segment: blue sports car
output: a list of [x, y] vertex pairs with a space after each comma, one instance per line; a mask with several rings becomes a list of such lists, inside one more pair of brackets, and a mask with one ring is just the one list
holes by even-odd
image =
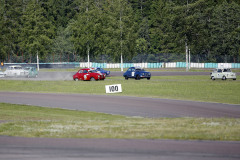
[[150, 80], [151, 76], [151, 73], [146, 71], [143, 69], [139, 67], [131, 67], [123, 74], [123, 78], [124, 76], [127, 81], [129, 77], [130, 78], [135, 78], [137, 80], [144, 79], [142, 78], [147, 78], [147, 80]]
[[106, 75], [106, 76], [110, 74], [110, 71], [105, 70], [102, 68], [97, 67], [95, 70], [100, 72], [101, 73]]

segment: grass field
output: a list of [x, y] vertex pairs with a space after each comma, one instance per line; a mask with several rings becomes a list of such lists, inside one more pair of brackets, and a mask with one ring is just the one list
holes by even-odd
[[[41, 107], [8, 104], [0, 103], [0, 135], [31, 137], [54, 137], [77, 138], [101, 138], [162, 139], [182, 139], [205, 140], [221, 140], [240, 141], [240, 118], [173, 118], [151, 118], [129, 117], [90, 112], [73, 111], [60, 109], [53, 109]], [[240, 104], [240, 81], [226, 80], [227, 81], [218, 80], [214, 81], [210, 80], [209, 76], [165, 76], [163, 77], [154, 77], [149, 81], [144, 79], [137, 81], [133, 79], [126, 80], [122, 77], [109, 77], [104, 81], [77, 81], [32, 81], [0, 80], [0, 91], [38, 92], [58, 93], [97, 94], [105, 95], [105, 85], [116, 84], [122, 84], [123, 92], [118, 94], [111, 95], [163, 98], [200, 101], [236, 104]]]
[[0, 103], [0, 122], [5, 122], [0, 124], [0, 135], [18, 136], [27, 137], [43, 137], [66, 138], [110, 138], [133, 139], [165, 139], [198, 140], [217, 140], [240, 141], [240, 119], [222, 118], [151, 118], [129, 117], [114, 115], [90, 112], [73, 111], [61, 109], [57, 109], [20, 105], [15, 105]]
[[109, 77], [104, 81], [94, 81], [96, 82], [82, 81], [77, 82], [71, 81], [18, 81], [0, 80], [0, 91], [9, 91], [32, 92], [73, 93], [86, 94], [105, 94], [105, 85], [118, 84], [122, 84], [123, 93], [114, 95], [134, 96], [141, 97], [166, 98], [171, 99], [190, 100], [197, 101], [213, 102], [235, 104], [240, 104], [240, 81], [226, 80], [227, 81], [217, 80], [214, 81], [210, 80], [209, 76], [157, 76], [153, 77], [149, 81], [145, 79], [137, 81], [133, 79], [126, 80], [122, 77]]

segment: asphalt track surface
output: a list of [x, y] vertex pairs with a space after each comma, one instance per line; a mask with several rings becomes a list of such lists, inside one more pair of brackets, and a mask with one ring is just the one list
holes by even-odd
[[240, 159], [239, 149], [240, 147], [240, 142], [230, 142], [208, 141], [188, 141], [166, 140], [140, 140], [130, 139], [131, 140], [124, 139], [70, 139], [36, 138], [8, 137], [0, 136], [0, 159], [3, 160], [79, 160], [77, 159], [86, 160], [235, 160]]
[[0, 102], [19, 104], [23, 104], [39, 106], [46, 107], [61, 108], [75, 110], [85, 111], [89, 111], [113, 114], [123, 115], [127, 116], [150, 117], [216, 117], [223, 117], [240, 118], [240, 105], [234, 105], [214, 103], [210, 103], [189, 101], [172, 100], [168, 99], [147, 98], [133, 97], [121, 96], [99, 95], [77, 94], [62, 94], [46, 93], [6, 92], [0, 92]]
[[[147, 159], [152, 160], [231, 160], [240, 159], [240, 142], [205, 141], [189, 141], [167, 140], [141, 140], [133, 139], [129, 140], [123, 139], [64, 139], [42, 138], [30, 138], [16, 137], [0, 136], [0, 160], [33, 160], [48, 160], [52, 159], [65, 160], [75, 160], [79, 159], [88, 160], [143, 160]], [[182, 101], [162, 99], [142, 98], [132, 97], [110, 96], [67, 94], [25, 93], [12, 92], [0, 92], [0, 102], [4, 102], [18, 104], [23, 104], [59, 108], [100, 112], [130, 116], [153, 117], [225, 117], [240, 118], [240, 105], [233, 105], [214, 103], [209, 103], [186, 101]], [[50, 80], [51, 76], [59, 78], [55, 75], [65, 76], [60, 80], [71, 80], [72, 73], [63, 74], [61, 73], [47, 73], [39, 74], [38, 78], [32, 80]], [[189, 75], [186, 71], [180, 75]], [[209, 75], [209, 73], [202, 73], [202, 75]], [[119, 72], [116, 76], [123, 73]], [[155, 73], [163, 75], [163, 73]], [[9, 78], [14, 80], [16, 78]], [[173, 72], [169, 73], [174, 75]]]

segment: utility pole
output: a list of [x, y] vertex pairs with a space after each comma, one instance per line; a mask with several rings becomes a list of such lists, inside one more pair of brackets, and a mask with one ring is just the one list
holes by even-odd
[[[88, 68], [90, 68], [90, 64], [89, 51], [90, 53], [89, 40], [87, 43], [87, 51], [88, 61], [87, 66], [88, 64]], [[88, 16], [88, 1], [87, 3], [86, 9], [87, 17], [87, 23], [89, 19]], [[88, 32], [87, 33], [88, 35]]]
[[189, 53], [188, 59], [189, 57], [188, 63], [189, 61], [188, 67], [190, 71], [191, 67], [191, 60], [190, 47], [188, 51]]
[[122, 50], [122, 12], [121, 1], [119, 0], [120, 12], [120, 45], [121, 59], [121, 70], [123, 73], [123, 63]]
[[[189, 60], [188, 53], [189, 55], [188, 51], [189, 53], [188, 46], [188, 42], [187, 44], [188, 40], [186, 33], [185, 35], [186, 39], [185, 43], [186, 55], [186, 72], [190, 71], [189, 70]], [[187, 14], [189, 10], [188, 9], [188, 4], [189, 4], [188, 0], [187, 1]]]
[[185, 42], [186, 54], [186, 71], [187, 73], [189, 69], [188, 66], [188, 60], [189, 62], [188, 55], [188, 47], [187, 42]]
[[37, 52], [37, 69], [39, 72], [39, 62], [38, 51]]

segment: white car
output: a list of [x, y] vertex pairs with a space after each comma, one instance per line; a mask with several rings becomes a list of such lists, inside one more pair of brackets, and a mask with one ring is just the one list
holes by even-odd
[[227, 79], [231, 79], [236, 80], [236, 73], [234, 73], [230, 70], [232, 69], [226, 68], [218, 68], [214, 69], [212, 73], [211, 72], [210, 76], [212, 80], [219, 79], [225, 80]]
[[5, 73], [1, 71], [0, 72], [0, 78], [3, 77], [5, 77]]
[[16, 65], [15, 66], [11, 66], [7, 67], [6, 71], [3, 73], [7, 76], [15, 76], [13, 77], [22, 76], [27, 76], [28, 75], [28, 71], [25, 70], [21, 67], [23, 66]]

